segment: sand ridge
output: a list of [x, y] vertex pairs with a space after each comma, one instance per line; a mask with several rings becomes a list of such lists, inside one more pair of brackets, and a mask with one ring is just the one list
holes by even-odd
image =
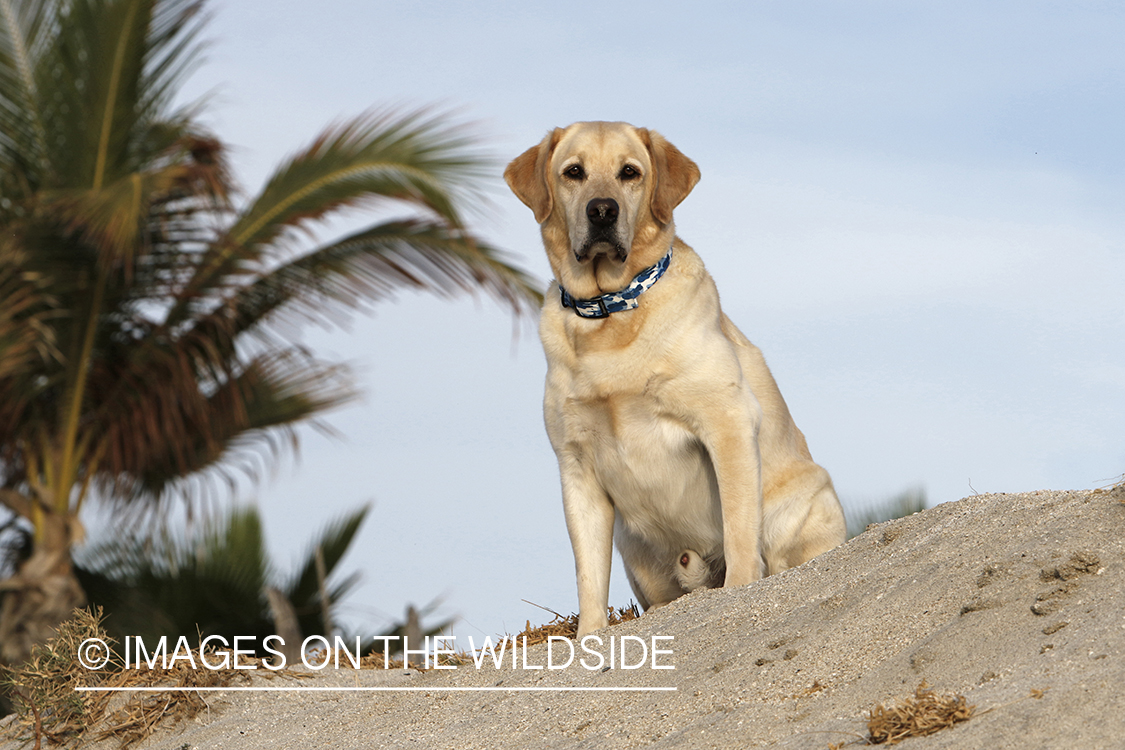
[[[978, 495], [873, 527], [850, 542], [797, 568], [741, 588], [698, 591], [634, 620], [603, 631], [606, 636], [671, 636], [674, 669], [529, 669], [462, 666], [455, 670], [325, 671], [301, 686], [406, 686], [426, 689], [419, 692], [210, 693], [208, 710], [180, 725], [162, 730], [135, 747], [150, 750], [231, 748], [272, 750], [319, 747], [462, 748], [589, 747], [824, 748], [866, 735], [866, 715], [875, 705], [911, 695], [923, 680], [937, 690], [963, 695], [977, 709], [974, 718], [929, 736], [905, 740], [904, 748], [1108, 748], [1125, 746], [1125, 701], [1120, 697], [1125, 668], [1125, 487], [1111, 490]], [[442, 687], [676, 687], [674, 692], [441, 692]], [[546, 645], [528, 650], [528, 665], [546, 663]]]

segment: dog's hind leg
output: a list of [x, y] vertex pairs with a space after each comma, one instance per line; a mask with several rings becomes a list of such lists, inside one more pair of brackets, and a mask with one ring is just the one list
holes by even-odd
[[626, 575], [635, 598], [642, 611], [646, 611], [650, 608], [650, 604], [643, 591], [637, 581], [631, 569], [626, 565], [625, 567]]
[[810, 502], [810, 512], [799, 536], [799, 540], [792, 554], [794, 560], [793, 565], [798, 565], [842, 544], [846, 541], [846, 523], [841, 505], [832, 486], [829, 484], [816, 493]]
[[629, 532], [619, 518], [615, 530], [615, 540], [623, 562], [630, 585], [639, 604], [645, 611], [668, 603], [684, 593], [676, 578], [667, 556], [656, 551], [642, 538]]
[[763, 550], [768, 576], [797, 566], [843, 543], [846, 538], [846, 525], [841, 506], [826, 473], [817, 467], [824, 476], [823, 481], [810, 497], [800, 494], [792, 498], [773, 503], [766, 511], [764, 521], [764, 539]]
[[671, 574], [671, 569], [657, 570], [653, 567], [643, 563], [639, 565], [626, 562], [625, 566], [630, 584], [639, 604], [646, 611], [652, 608], [662, 606], [683, 595], [685, 591]]

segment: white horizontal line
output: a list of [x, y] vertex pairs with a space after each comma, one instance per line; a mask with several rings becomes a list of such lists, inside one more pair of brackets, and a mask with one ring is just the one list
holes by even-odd
[[493, 692], [657, 692], [678, 691], [677, 687], [578, 687], [574, 686], [552, 687], [307, 687], [248, 687], [244, 686], [216, 687], [87, 687], [78, 686], [75, 691], [98, 692], [214, 692], [239, 691], [288, 692]]

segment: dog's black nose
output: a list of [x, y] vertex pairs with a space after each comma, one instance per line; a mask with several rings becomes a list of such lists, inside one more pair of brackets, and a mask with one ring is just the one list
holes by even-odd
[[618, 204], [614, 199], [606, 198], [597, 198], [588, 202], [586, 209], [587, 215], [591, 224], [598, 227], [607, 227], [612, 225], [616, 222], [619, 212], [619, 208]]

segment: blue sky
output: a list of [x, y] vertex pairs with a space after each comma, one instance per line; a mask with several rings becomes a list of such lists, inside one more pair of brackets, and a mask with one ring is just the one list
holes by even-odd
[[[539, 2], [398, 4], [244, 0], [214, 4], [208, 60], [188, 83], [188, 96], [213, 92], [206, 120], [234, 149], [234, 165], [247, 191], [257, 190], [274, 166], [330, 123], [379, 105], [434, 105], [459, 112], [496, 157], [489, 205], [474, 226], [546, 282], [549, 273], [531, 213], [505, 190], [500, 175], [504, 164], [556, 126], [584, 119], [624, 120], [659, 130], [701, 166], [703, 180], [675, 214], [679, 233], [707, 262], [731, 319], [763, 350], [816, 459], [830, 471], [846, 507], [856, 508], [918, 486], [937, 504], [973, 493], [1097, 487], [1125, 473], [1125, 156], [1125, 11], [1110, 2], [861, 2], [601, 3], [594, 7]], [[303, 430], [301, 455], [243, 499], [258, 499], [278, 558], [293, 558], [326, 521], [370, 499], [377, 504], [345, 566], [364, 570], [366, 582], [341, 611], [346, 622], [376, 631], [406, 605], [445, 595], [442, 613], [462, 615], [458, 634], [492, 634], [547, 617], [521, 598], [567, 613], [576, 608], [572, 559], [563, 523], [556, 466], [541, 423], [544, 360], [530, 322], [516, 338], [508, 315], [489, 299], [446, 301], [407, 293], [342, 331], [307, 330], [304, 341], [322, 355], [353, 364], [367, 398], [329, 417], [342, 441]], [[629, 588], [617, 568], [610, 599], [627, 603]], [[365, 220], [360, 214], [325, 229], [326, 233]]]

